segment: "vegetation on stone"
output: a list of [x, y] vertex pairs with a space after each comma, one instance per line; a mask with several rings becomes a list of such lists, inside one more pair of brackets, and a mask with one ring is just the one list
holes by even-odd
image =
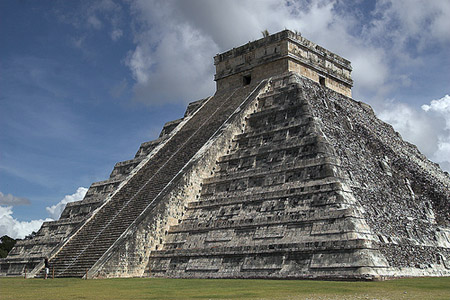
[[5, 235], [0, 238], [0, 258], [5, 258], [14, 246], [16, 242], [16, 240], [6, 235]]

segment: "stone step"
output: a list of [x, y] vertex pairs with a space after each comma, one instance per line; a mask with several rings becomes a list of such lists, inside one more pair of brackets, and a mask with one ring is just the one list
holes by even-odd
[[[127, 182], [125, 187], [118, 191], [111, 199], [63, 248], [52, 260], [60, 265], [65, 264], [66, 269], [59, 276], [79, 276], [78, 269], [87, 266], [92, 266], [148, 205], [211, 136], [218, 128], [254, 88], [249, 86], [238, 90], [231, 98], [229, 92], [218, 94], [205, 104], [202, 109], [192, 116], [181, 129], [166, 142], [158, 152]], [[81, 246], [86, 240], [92, 241], [86, 247]], [[66, 256], [72, 261], [67, 264]]]
[[[219, 173], [216, 176], [205, 179], [203, 185], [203, 189], [209, 185], [214, 184], [225, 183], [240, 179], [247, 179], [250, 177], [260, 177], [273, 174], [289, 174], [297, 172], [301, 172], [305, 173], [307, 171], [312, 173], [313, 169], [317, 169], [314, 176], [308, 175], [310, 179], [319, 179], [325, 177], [333, 176], [333, 174], [329, 173], [327, 169], [331, 165], [339, 166], [340, 162], [336, 159], [331, 157], [321, 157], [317, 158], [305, 159], [280, 166], [275, 166], [269, 170], [252, 168], [248, 170], [238, 170], [234, 172], [229, 172], [223, 175]], [[208, 191], [202, 191], [203, 194], [208, 194]], [[285, 182], [289, 182], [287, 177]]]
[[323, 251], [339, 250], [343, 250], [347, 249], [351, 250], [358, 249], [377, 249], [378, 247], [373, 241], [365, 239], [346, 239], [348, 240], [339, 239], [335, 240], [331, 239], [327, 241], [315, 242], [302, 242], [261, 245], [246, 245], [219, 247], [215, 245], [209, 248], [193, 249], [181, 249], [159, 250], [152, 251], [150, 263], [156, 263], [158, 258], [193, 257], [218, 256], [239, 256], [254, 255], [272, 253], [311, 253]]
[[[277, 148], [244, 147], [237, 149], [232, 149], [231, 153], [223, 156], [218, 159], [218, 165], [225, 163], [235, 160], [261, 155], [267, 155], [273, 153], [275, 153], [297, 149], [301, 149], [304, 147], [318, 144], [319, 142], [316, 137], [306, 136], [302, 138], [288, 138], [283, 141], [279, 144]], [[303, 154], [303, 151], [299, 150], [299, 153]]]
[[307, 210], [295, 212], [285, 212], [277, 213], [277, 215], [269, 214], [265, 216], [260, 214], [257, 216], [250, 215], [245, 218], [237, 219], [221, 219], [216, 217], [202, 224], [200, 219], [190, 223], [189, 220], [185, 220], [179, 225], [171, 226], [169, 232], [172, 233], [182, 232], [220, 230], [227, 229], [248, 227], [263, 226], [278, 224], [286, 225], [290, 224], [311, 223], [324, 220], [331, 220], [350, 217], [361, 218], [360, 214], [354, 210], [346, 208], [332, 210], [329, 208], [321, 211], [313, 210]]
[[[247, 131], [234, 137], [233, 140], [239, 144], [239, 145], [244, 143], [242, 142], [252, 139], [267, 137], [276, 135], [280, 135], [280, 133], [291, 136], [305, 136], [310, 134], [312, 130], [311, 127], [312, 119], [310, 117], [296, 121], [285, 121], [280, 124], [270, 126], [270, 124], [266, 124], [260, 125], [261, 129], [259, 130], [252, 128], [252, 130]], [[266, 127], [269, 126], [268, 130], [264, 130], [264, 127]]]
[[340, 180], [335, 177], [323, 178], [325, 179], [312, 180], [305, 182], [286, 183], [282, 186], [271, 186], [266, 188], [262, 191], [258, 191], [252, 190], [240, 192], [239, 194], [235, 193], [219, 193], [207, 195], [202, 195], [199, 202], [193, 202], [189, 203], [188, 207], [194, 207], [203, 201], [211, 201], [214, 203], [220, 203], [224, 199], [227, 201], [236, 201], [236, 198], [244, 200], [250, 200], [264, 199], [267, 195], [267, 197], [287, 195], [298, 193], [304, 194], [318, 192], [323, 188], [326, 190], [331, 189], [341, 190], [343, 188]]

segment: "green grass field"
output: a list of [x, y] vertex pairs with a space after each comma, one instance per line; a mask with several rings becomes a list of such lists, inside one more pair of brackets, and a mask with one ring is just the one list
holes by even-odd
[[444, 278], [423, 278], [401, 279], [379, 282], [343, 282], [296, 280], [221, 280], [181, 279], [152, 279], [140, 278], [91, 280], [71, 279], [47, 279], [0, 278], [0, 299], [27, 300], [48, 299], [93, 299], [97, 300], [106, 299], [293, 299], [422, 299], [450, 299], [450, 277]]

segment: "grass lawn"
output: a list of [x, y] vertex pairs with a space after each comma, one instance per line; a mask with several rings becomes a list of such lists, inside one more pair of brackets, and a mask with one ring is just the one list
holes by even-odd
[[343, 282], [296, 280], [249, 280], [225, 279], [221, 280], [183, 279], [155, 279], [141, 278], [119, 279], [86, 280], [67, 278], [53, 280], [12, 278], [0, 278], [0, 299], [26, 300], [51, 299], [93, 299], [97, 300], [106, 299], [293, 299], [379, 299], [446, 299], [450, 299], [450, 277], [444, 278], [423, 278], [401, 279], [379, 282]]

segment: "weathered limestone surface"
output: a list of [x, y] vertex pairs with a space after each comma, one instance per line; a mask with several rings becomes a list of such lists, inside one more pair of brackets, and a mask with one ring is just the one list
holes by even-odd
[[372, 279], [400, 276], [449, 276], [450, 243], [448, 231], [450, 190], [450, 177], [420, 154], [415, 147], [401, 140], [389, 125], [377, 119], [368, 106], [336, 93], [309, 80], [293, 75], [271, 79], [271, 91], [261, 95], [255, 105], [256, 110], [247, 117], [244, 132], [234, 137], [234, 147], [217, 161], [217, 173], [204, 180], [200, 200], [190, 204], [181, 223], [171, 227], [163, 249], [151, 252], [149, 268], [154, 276], [175, 277], [226, 278], [319, 278]]
[[415, 146], [403, 141], [391, 126], [377, 119], [369, 105], [350, 99], [352, 82], [350, 62], [292, 32], [286, 30], [215, 56], [217, 91], [214, 96], [190, 103], [183, 118], [166, 123], [158, 140], [143, 143], [133, 159], [115, 164], [109, 179], [92, 184], [83, 200], [68, 204], [59, 220], [45, 223], [33, 239], [21, 241], [1, 265], [3, 274], [21, 274], [26, 265], [33, 277], [42, 273], [42, 256], [49, 256], [57, 277], [86, 276], [93, 278], [143, 276], [205, 278], [313, 278], [369, 280], [403, 276], [450, 276], [450, 176], [421, 154]]
[[355, 197], [363, 209], [365, 218], [372, 231], [378, 238], [378, 246], [381, 252], [389, 263], [388, 275], [410, 276], [428, 274], [449, 274], [448, 263], [450, 252], [450, 176], [420, 153], [414, 145], [404, 142], [391, 126], [379, 120], [367, 105], [338, 95], [330, 96], [323, 92], [321, 98], [327, 100], [313, 102], [313, 110], [322, 123], [321, 127], [341, 161], [342, 167]]
[[349, 61], [292, 32], [288, 29], [265, 38], [247, 44], [218, 55], [215, 57], [217, 89], [221, 90], [222, 88], [233, 87], [242, 85], [243, 77], [253, 80], [258, 81], [268, 77], [285, 73], [290, 71], [295, 72], [312, 80], [320, 83], [344, 95], [351, 97], [351, 88], [353, 84], [350, 73], [352, 69]]

